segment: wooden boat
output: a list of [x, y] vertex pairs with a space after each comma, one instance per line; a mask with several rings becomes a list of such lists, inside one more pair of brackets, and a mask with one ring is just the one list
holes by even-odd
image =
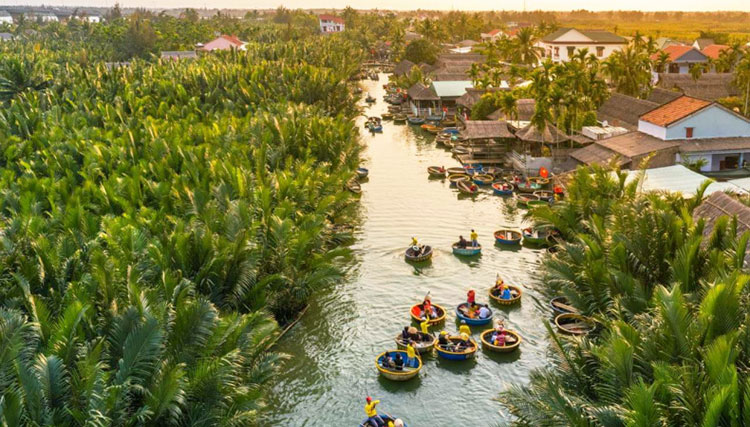
[[463, 174], [454, 174], [448, 176], [449, 181], [451, 186], [457, 186], [458, 182], [469, 181], [470, 179], [471, 178], [467, 175]]
[[465, 256], [472, 256], [480, 254], [482, 249], [481, 245], [475, 247], [473, 246], [468, 246], [464, 248], [459, 247], [458, 243], [454, 243], [452, 246], [452, 250], [454, 255]]
[[356, 171], [358, 178], [362, 179], [367, 177], [369, 173], [369, 170], [366, 168], [359, 167]]
[[[446, 348], [442, 347], [437, 343], [435, 347], [438, 356], [448, 360], [455, 360], [459, 361], [464, 360], [468, 360], [474, 358], [477, 351], [477, 345], [476, 341], [470, 338], [471, 346], [462, 350], [458, 351], [454, 348]], [[456, 336], [449, 336], [447, 339], [456, 346], [461, 341], [462, 341], [460, 337]]]
[[[430, 334], [425, 334], [419, 331], [419, 339], [415, 341], [414, 340], [416, 352], [421, 354], [424, 353], [432, 352], [434, 346], [437, 341], [437, 337]], [[401, 334], [399, 334], [395, 337], [395, 341], [399, 349], [405, 349], [410, 341], [403, 338]]]
[[559, 314], [555, 319], [555, 323], [559, 330], [564, 333], [574, 335], [585, 335], [595, 330], [596, 325], [592, 319], [586, 317], [576, 313], [565, 313], [563, 314]]
[[428, 132], [434, 135], [438, 135], [442, 130], [442, 128], [438, 126], [435, 126], [435, 127], [427, 129], [425, 130]]
[[[460, 131], [455, 127], [444, 127], [441, 133], [446, 133], [452, 135], [459, 135]], [[445, 126], [445, 121], [443, 123]]]
[[346, 185], [347, 190], [355, 194], [361, 194], [362, 190], [360, 185], [357, 181], [352, 179], [352, 180], [348, 181]]
[[374, 133], [378, 133], [382, 132], [382, 128], [383, 129], [381, 124], [372, 124], [368, 127], [370, 131]]
[[[423, 365], [420, 357], [417, 357], [406, 362], [408, 358], [406, 350], [391, 350], [378, 355], [376, 359], [376, 367], [381, 375], [385, 378], [394, 381], [407, 381], [417, 376]], [[405, 361], [403, 370], [390, 369], [382, 366], [386, 353], [389, 353], [393, 358], [397, 354], [401, 354]]]
[[428, 131], [435, 128], [442, 129], [438, 126], [437, 126], [430, 124], [424, 123], [426, 124], [423, 124], [419, 127], [423, 130]]
[[440, 134], [436, 136], [435, 141], [437, 144], [441, 144], [445, 145], [450, 142], [451, 138], [450, 136], [442, 135], [444, 134]]
[[443, 118], [443, 116], [441, 115], [428, 115], [426, 118], [426, 120], [436, 122], [440, 122]]
[[[431, 306], [434, 307], [438, 317], [430, 319], [429, 324], [434, 325], [440, 323], [444, 321], [446, 317], [446, 310], [442, 306], [432, 303]], [[418, 323], [423, 320], [415, 313], [421, 313], [422, 309], [422, 304], [416, 304], [411, 307], [410, 313], [412, 320]]]
[[456, 155], [464, 155], [469, 154], [470, 150], [466, 147], [462, 146], [458, 145], [460, 146], [454, 146], [451, 150], [452, 153]]
[[365, 100], [368, 104], [371, 104], [376, 102], [376, 99], [370, 95], [368, 94]]
[[492, 311], [490, 308], [490, 316], [482, 319], [478, 318], [472, 318], [464, 315], [461, 309], [467, 307], [469, 303], [465, 303], [459, 304], [456, 309], [456, 314], [459, 320], [466, 322], [467, 325], [472, 326], [478, 326], [487, 324], [492, 321]]
[[393, 114], [389, 112], [385, 112], [387, 113], [383, 113], [381, 116], [383, 120], [392, 120], [393, 118]]
[[445, 126], [454, 126], [457, 124], [455, 119], [444, 119], [440, 122]]
[[544, 206], [549, 206], [549, 202], [548, 201], [538, 200], [528, 200], [526, 204], [527, 208], [531, 209], [534, 208]]
[[494, 232], [494, 236], [497, 243], [503, 245], [519, 245], [522, 239], [522, 234], [515, 230], [506, 229], [502, 229]]
[[506, 284], [505, 286], [510, 289], [511, 295], [511, 299], [505, 299], [501, 298], [498, 292], [500, 290], [495, 286], [489, 289], [489, 294], [490, 298], [498, 304], [503, 305], [512, 305], [520, 302], [522, 295], [522, 291], [520, 287], [514, 285], [510, 285]]
[[431, 166], [427, 169], [430, 176], [439, 177], [445, 177], [446, 169], [442, 167], [435, 166]]
[[527, 181], [525, 182], [520, 182], [516, 184], [516, 187], [520, 193], [532, 193], [541, 189], [540, 185], [534, 182]]
[[498, 167], [494, 166], [488, 166], [490, 167], [483, 168], [483, 173], [491, 175], [497, 178], [502, 176], [504, 172], [504, 170]]
[[548, 202], [552, 201], [554, 198], [554, 194], [552, 191], [548, 190], [537, 190], [532, 193], [532, 194], [537, 196], [540, 200]]
[[550, 182], [548, 178], [538, 177], [531, 177], [533, 178], [529, 178], [529, 181], [537, 184], [541, 187], [547, 186]]
[[450, 167], [452, 168], [447, 168], [447, 172], [449, 175], [458, 174], [466, 174], [466, 171], [461, 167]]
[[513, 194], [514, 186], [513, 184], [505, 182], [497, 182], [492, 184], [493, 194], [501, 196], [510, 196]]
[[486, 186], [487, 185], [491, 185], [494, 178], [492, 175], [484, 174], [475, 174], [473, 177], [473, 182], [478, 185]]
[[417, 255], [412, 247], [407, 248], [405, 252], [405, 257], [407, 261], [418, 262], [426, 261], [432, 258], [433, 251], [430, 245], [425, 245], [420, 253]]
[[538, 229], [526, 228], [522, 232], [524, 242], [534, 245], [544, 245], [548, 243], [547, 238], [549, 234], [547, 231]]
[[[380, 417], [382, 418], [386, 425], [390, 422], [395, 422], [397, 418], [393, 416], [388, 414], [382, 414], [381, 412]], [[368, 418], [364, 420], [363, 420], [361, 424], [357, 427], [377, 427], [379, 426], [375, 426], [368, 422], [369, 418]], [[406, 423], [404, 421], [404, 427], [408, 427]]]
[[550, 305], [553, 311], [559, 314], [574, 313], [578, 313], [578, 310], [574, 307], [570, 305], [568, 299], [564, 296], [559, 296], [550, 300]]
[[424, 124], [425, 121], [424, 118], [414, 116], [410, 116], [406, 118], [408, 119], [409, 124], [415, 125], [419, 125]]
[[406, 122], [407, 118], [407, 116], [403, 114], [394, 114], [393, 119], [394, 123], [399, 124], [403, 124]]
[[489, 342], [494, 331], [492, 328], [481, 333], [480, 338], [483, 349], [493, 352], [504, 353], [512, 352], [518, 349], [521, 343], [522, 339], [520, 335], [517, 332], [509, 330], [504, 330], [506, 337], [505, 345], [501, 346], [497, 346]]
[[473, 183], [469, 181], [467, 176], [467, 179], [458, 181], [456, 185], [459, 191], [464, 194], [475, 195], [478, 191], [478, 187]]
[[517, 204], [519, 207], [526, 208], [528, 207], [528, 202], [536, 200], [537, 201], [539, 200], [538, 197], [531, 194], [519, 194], [517, 197]]

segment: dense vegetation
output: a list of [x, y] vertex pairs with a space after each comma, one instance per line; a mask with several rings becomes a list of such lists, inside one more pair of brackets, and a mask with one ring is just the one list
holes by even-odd
[[534, 210], [534, 221], [557, 227], [566, 241], [559, 252], [545, 261], [545, 289], [549, 296], [564, 294], [583, 314], [594, 317], [601, 325], [597, 332], [580, 340], [552, 334], [552, 367], [534, 372], [528, 387], [515, 386], [501, 396], [501, 400], [518, 419], [515, 424], [533, 426], [579, 425], [634, 426], [678, 425], [729, 426], [750, 424], [750, 323], [749, 276], [742, 270], [750, 234], [737, 235], [737, 221], [726, 217], [718, 219], [710, 235], [704, 237], [705, 221], [694, 221], [690, 213], [701, 201], [701, 190], [696, 198], [684, 199], [676, 195], [637, 193], [637, 180], [627, 184], [623, 174], [611, 175], [610, 170], [581, 168], [572, 176], [567, 199], [549, 208]]
[[[193, 61], [161, 61], [146, 53], [119, 57], [123, 38], [106, 36], [145, 23], [161, 30], [154, 46], [177, 47], [208, 39], [208, 22], [180, 23], [183, 42], [161, 32], [173, 19], [132, 17], [101, 25], [49, 25], [30, 38], [0, 46], [0, 223], [0, 420], [3, 425], [246, 425], [256, 423], [266, 384], [282, 356], [267, 350], [277, 333], [277, 323], [291, 320], [306, 303], [311, 291], [339, 277], [338, 261], [348, 253], [340, 247], [335, 223], [349, 212], [352, 200], [341, 188], [359, 161], [354, 99], [347, 81], [357, 72], [362, 49], [340, 37], [295, 37], [306, 30], [282, 25], [253, 26], [244, 22], [238, 33], [250, 41], [245, 52], [212, 53]], [[107, 67], [102, 60], [131, 59], [130, 65]]]

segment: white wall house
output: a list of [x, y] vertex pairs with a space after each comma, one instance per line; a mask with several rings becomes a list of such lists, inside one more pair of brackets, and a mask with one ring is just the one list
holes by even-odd
[[72, 18], [91, 23], [100, 23], [102, 18], [98, 15], [92, 15], [82, 14], [80, 15], [76, 15], [72, 16]]
[[587, 48], [589, 53], [594, 55], [601, 60], [605, 59], [614, 52], [623, 49], [627, 44], [627, 40], [611, 32], [599, 30], [578, 30], [571, 28], [562, 28], [541, 39], [536, 45], [543, 50], [543, 58], [547, 58], [555, 62], [567, 62], [577, 52]]
[[29, 13], [25, 14], [25, 17], [30, 20], [45, 22], [59, 22], [59, 18], [55, 14], [48, 12], [41, 12], [37, 13]]
[[11, 15], [6, 11], [0, 10], [0, 25], [5, 24], [13, 24], [13, 19]]
[[683, 96], [642, 115], [639, 120], [638, 131], [665, 141], [679, 141], [679, 150], [676, 161], [680, 162], [687, 161], [694, 162], [701, 159], [705, 162], [700, 171], [707, 172], [735, 169], [750, 161], [750, 120], [714, 102]]
[[665, 52], [668, 56], [665, 72], [675, 74], [687, 74], [693, 66], [698, 65], [703, 66], [709, 62], [708, 56], [692, 46], [672, 45], [664, 48], [659, 52], [654, 53], [650, 58], [654, 61], [658, 60]]
[[323, 33], [332, 33], [343, 32], [345, 29], [345, 24], [343, 19], [339, 17], [332, 15], [328, 15], [324, 14], [319, 16], [320, 31]]

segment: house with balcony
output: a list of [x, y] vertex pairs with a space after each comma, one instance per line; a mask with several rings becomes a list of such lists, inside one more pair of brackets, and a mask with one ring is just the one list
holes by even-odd
[[622, 167], [628, 169], [636, 169], [644, 159], [649, 158], [649, 168], [670, 166], [679, 163], [700, 164], [700, 172], [715, 172], [736, 169], [746, 164], [750, 157], [750, 120], [714, 102], [687, 96], [683, 96], [645, 113], [639, 117], [637, 131], [599, 141], [571, 153], [572, 158], [583, 164], [615, 162]]
[[536, 45], [542, 49], [543, 58], [547, 58], [555, 62], [568, 62], [576, 53], [585, 49], [590, 53], [595, 55], [598, 59], [603, 60], [616, 51], [622, 50], [627, 44], [627, 40], [622, 37], [608, 31], [600, 30], [579, 30], [572, 28], [562, 28], [542, 38]]
[[343, 19], [333, 15], [323, 14], [319, 16], [319, 24], [321, 33], [327, 34], [334, 33], [343, 32], [345, 29], [345, 23]]

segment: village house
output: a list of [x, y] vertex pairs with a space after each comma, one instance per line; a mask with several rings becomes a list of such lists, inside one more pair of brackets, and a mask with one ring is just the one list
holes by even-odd
[[702, 50], [706, 47], [715, 43], [713, 38], [698, 38], [693, 42], [692, 47], [698, 50]]
[[603, 60], [616, 51], [621, 50], [628, 44], [626, 39], [610, 32], [602, 30], [577, 30], [573, 28], [562, 28], [542, 38], [536, 45], [542, 49], [544, 58], [548, 58], [554, 62], [567, 62], [575, 53], [585, 49], [590, 53], [594, 54], [598, 59]]
[[71, 19], [76, 19], [81, 21], [85, 21], [91, 23], [100, 23], [102, 20], [101, 16], [97, 14], [79, 13], [76, 14], [71, 16]]
[[486, 33], [481, 33], [480, 35], [480, 39], [484, 42], [493, 42], [498, 40], [504, 37], [505, 35], [501, 29], [493, 29]]
[[14, 40], [14, 35], [10, 33], [5, 32], [1, 32], [3, 33], [0, 33], [0, 42], [6, 42]]
[[5, 24], [9, 24], [9, 25], [13, 24], [13, 19], [11, 15], [6, 11], [4, 10], [0, 10], [0, 25]]
[[713, 172], [735, 169], [746, 163], [746, 159], [750, 159], [750, 120], [714, 102], [687, 96], [683, 96], [640, 115], [637, 130], [626, 134], [599, 141], [571, 153], [572, 158], [583, 164], [604, 163], [615, 160], [620, 167], [633, 169], [638, 168], [644, 159], [650, 158], [648, 168], [671, 166], [678, 162], [696, 164], [700, 164], [700, 172]]
[[179, 60], [184, 59], [194, 59], [198, 57], [196, 51], [192, 50], [190, 51], [162, 51], [160, 54], [161, 59]]
[[709, 58], [714, 60], [719, 59], [721, 52], [730, 48], [728, 45], [715, 44], [711, 44], [701, 49], [701, 52]]
[[345, 23], [343, 19], [333, 15], [323, 14], [318, 17], [319, 19], [320, 31], [325, 34], [332, 33], [343, 32], [345, 29]]
[[230, 35], [222, 35], [217, 38], [203, 45], [198, 45], [198, 50], [209, 52], [219, 50], [230, 50], [234, 49], [239, 50], [245, 50], [245, 45], [246, 43], [240, 40], [236, 36]]
[[57, 15], [50, 12], [43, 11], [39, 12], [29, 12], [24, 14], [25, 18], [30, 20], [35, 21], [46, 23], [51, 22], [59, 22], [59, 19]]
[[654, 53], [651, 57], [652, 60], [658, 60], [662, 52], [666, 53], [668, 57], [665, 70], [667, 73], [688, 74], [692, 66], [706, 64], [709, 60], [707, 56], [699, 50], [692, 46], [670, 45], [658, 52]]
[[703, 73], [699, 77], [695, 78], [689, 74], [679, 74], [659, 73], [656, 88], [652, 92], [652, 96], [659, 96], [655, 93], [656, 89], [661, 89], [669, 91], [672, 95], [671, 101], [681, 93], [693, 97], [714, 101], [724, 98], [736, 96], [740, 96], [740, 91], [734, 83], [734, 73]]

